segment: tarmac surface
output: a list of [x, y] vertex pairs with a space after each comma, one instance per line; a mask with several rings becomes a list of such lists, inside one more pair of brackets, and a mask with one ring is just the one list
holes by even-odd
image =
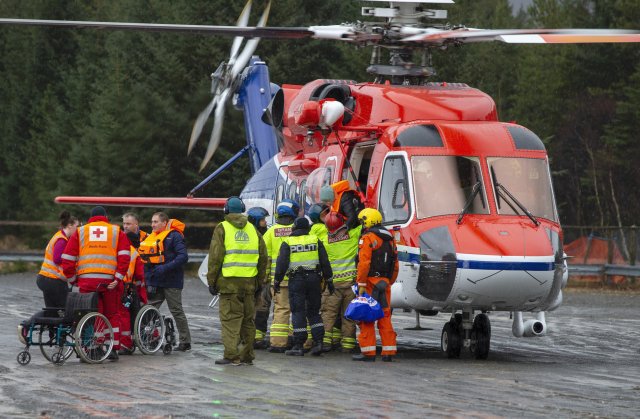
[[119, 361], [95, 365], [82, 364], [74, 355], [62, 366], [51, 365], [33, 346], [31, 363], [20, 367], [15, 356], [24, 348], [17, 339], [16, 325], [42, 307], [42, 296], [35, 284], [35, 274], [0, 275], [0, 389], [0, 417], [144, 417], [180, 417], [377, 418], [474, 417], [478, 418], [515, 417], [640, 417], [640, 294], [565, 291], [565, 303], [557, 310], [547, 315], [548, 335], [537, 338], [513, 338], [509, 313], [490, 313], [492, 332], [491, 351], [486, 361], [474, 360], [465, 349], [460, 359], [448, 359], [440, 350], [440, 333], [449, 316], [421, 317], [421, 325], [431, 330], [404, 330], [415, 325], [415, 314], [396, 310], [392, 319], [398, 335], [399, 353], [393, 363], [358, 363], [350, 361], [350, 355], [332, 352], [319, 357], [291, 357], [259, 351], [253, 366], [216, 366], [214, 360], [222, 357], [218, 312], [207, 307], [211, 296], [196, 277], [186, 279], [183, 301], [191, 328], [194, 349], [186, 353], [122, 356]]

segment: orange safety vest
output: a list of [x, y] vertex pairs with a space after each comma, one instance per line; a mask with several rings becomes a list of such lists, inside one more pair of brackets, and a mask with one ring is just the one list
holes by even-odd
[[67, 279], [65, 276], [62, 268], [53, 261], [53, 249], [55, 244], [59, 239], [63, 239], [68, 243], [68, 238], [62, 231], [58, 231], [50, 240], [47, 246], [46, 246], [44, 258], [39, 274], [43, 276], [55, 279], [59, 279], [68, 282], [73, 278]]
[[118, 254], [126, 252], [128, 255], [129, 251], [117, 251], [120, 229], [117, 225], [113, 225], [106, 222], [97, 221], [85, 225], [78, 229], [79, 241], [79, 253], [77, 265], [77, 278], [93, 278], [113, 280], [114, 276], [122, 279], [116, 271], [117, 267], [117, 258]]
[[178, 232], [183, 235], [185, 224], [176, 219], [170, 219], [167, 224], [167, 227], [162, 232], [158, 233], [153, 232], [147, 236], [140, 244], [138, 251], [143, 263], [160, 264], [165, 263], [164, 244], [164, 240], [169, 233], [173, 230]]
[[331, 206], [331, 211], [339, 212], [340, 203], [342, 195], [347, 191], [351, 190], [348, 180], [343, 180], [330, 185], [334, 191], [335, 198]]
[[140, 255], [132, 245], [130, 248], [131, 253], [131, 257], [129, 266], [127, 272], [123, 281], [126, 283], [132, 283], [137, 286], [142, 284], [140, 280], [133, 281], [133, 277], [135, 273], [136, 263]]

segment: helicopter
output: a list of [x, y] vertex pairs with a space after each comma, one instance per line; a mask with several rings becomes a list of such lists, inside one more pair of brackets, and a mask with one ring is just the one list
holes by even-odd
[[[272, 210], [284, 199], [295, 199], [303, 209], [319, 201], [320, 188], [346, 179], [368, 207], [376, 208], [383, 214], [383, 223], [393, 234], [397, 245], [400, 269], [397, 281], [392, 286], [391, 307], [413, 309], [418, 315], [449, 314], [441, 333], [441, 349], [450, 358], [457, 358], [466, 347], [476, 359], [486, 359], [490, 353], [491, 327], [488, 313], [500, 311], [513, 313], [512, 333], [517, 337], [543, 336], [547, 331], [545, 313], [560, 306], [568, 275], [562, 230], [555, 201], [546, 149], [539, 137], [524, 126], [499, 120], [495, 103], [489, 95], [462, 83], [433, 82], [435, 70], [431, 65], [431, 51], [475, 42], [540, 43], [640, 42], [640, 31], [580, 29], [479, 29], [422, 22], [447, 19], [447, 10], [426, 9], [423, 4], [452, 4], [453, 0], [392, 1], [389, 7], [362, 7], [363, 16], [374, 19], [347, 24], [298, 28], [268, 27], [269, 2], [256, 26], [248, 26], [251, 2], [247, 3], [235, 26], [207, 26], [106, 22], [0, 19], [0, 24], [200, 33], [235, 37], [229, 58], [212, 73], [212, 100], [196, 120], [187, 150], [192, 151], [207, 121], [213, 114], [214, 124], [201, 170], [206, 166], [220, 143], [227, 102], [244, 111], [247, 145], [182, 198], [100, 197], [57, 197], [58, 203], [205, 209], [222, 209], [227, 198], [199, 198], [196, 194], [242, 156], [249, 155], [251, 176], [240, 195], [247, 207], [260, 206]], [[368, 69], [374, 81], [319, 79], [300, 85], [276, 85], [270, 82], [267, 64], [254, 54], [260, 38], [285, 39], [323, 39], [344, 42], [373, 49]], [[241, 51], [244, 36], [250, 38]], [[523, 312], [532, 317], [525, 322]]]

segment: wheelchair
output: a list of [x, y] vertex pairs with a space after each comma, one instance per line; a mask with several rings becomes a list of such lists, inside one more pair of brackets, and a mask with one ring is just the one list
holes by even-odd
[[31, 359], [30, 346], [38, 345], [42, 354], [47, 360], [55, 365], [62, 365], [74, 352], [84, 361], [91, 364], [101, 363], [108, 358], [113, 348], [114, 340], [114, 334], [111, 324], [103, 314], [97, 312], [98, 300], [98, 293], [89, 293], [83, 294], [72, 292], [67, 297], [65, 308], [45, 308], [19, 324], [18, 329], [19, 341], [25, 345], [25, 349], [17, 355], [17, 362], [21, 365], [28, 365]]
[[148, 355], [153, 354], [161, 349], [166, 356], [171, 353], [176, 343], [174, 322], [172, 318], [163, 316], [155, 306], [150, 304], [144, 306], [138, 311], [133, 324], [133, 336], [135, 344], [143, 354]]

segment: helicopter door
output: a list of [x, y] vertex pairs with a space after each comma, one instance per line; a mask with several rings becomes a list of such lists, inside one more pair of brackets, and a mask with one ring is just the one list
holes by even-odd
[[371, 159], [375, 146], [376, 142], [370, 142], [372, 143], [362, 144], [355, 146], [351, 154], [350, 163], [353, 169], [353, 172], [358, 179], [352, 179], [352, 176], [348, 176], [351, 186], [355, 188], [355, 181], [364, 196], [367, 192], [367, 183], [371, 161]]

